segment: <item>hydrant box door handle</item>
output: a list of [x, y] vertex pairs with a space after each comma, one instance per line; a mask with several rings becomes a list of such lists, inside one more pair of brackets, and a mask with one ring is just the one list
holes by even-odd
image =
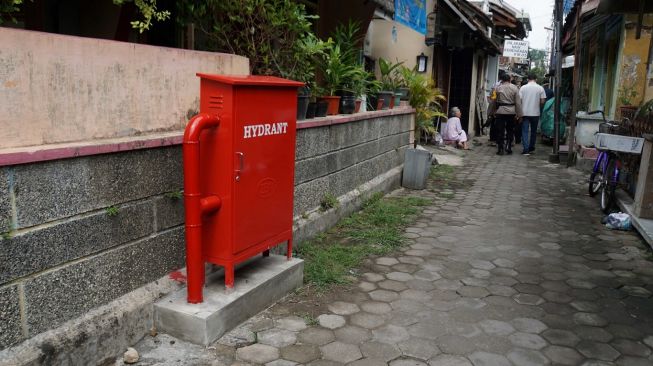
[[[256, 88], [246, 89], [240, 97], [245, 97], [250, 106], [254, 105], [258, 108], [236, 108], [237, 121], [234, 133], [234, 146], [236, 153], [233, 169], [238, 170], [239, 179], [234, 183], [234, 248], [236, 253], [292, 230], [294, 179], [295, 142], [296, 132], [296, 93], [295, 89], [281, 88], [273, 93], [256, 93]], [[269, 243], [275, 245], [280, 243]]]

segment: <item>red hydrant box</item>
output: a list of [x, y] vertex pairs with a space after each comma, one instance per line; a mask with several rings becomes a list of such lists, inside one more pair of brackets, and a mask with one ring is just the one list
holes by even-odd
[[268, 76], [234, 76], [198, 74], [201, 79], [200, 100], [200, 113], [189, 121], [184, 138], [184, 184], [189, 302], [201, 302], [204, 279], [204, 261], [224, 266], [226, 287], [234, 286], [234, 265], [261, 253], [267, 255], [269, 249], [287, 241], [288, 259], [291, 255], [297, 98], [297, 90], [303, 83]]

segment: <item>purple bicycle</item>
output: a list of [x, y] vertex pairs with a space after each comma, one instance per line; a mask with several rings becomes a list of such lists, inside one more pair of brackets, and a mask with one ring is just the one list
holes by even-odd
[[[616, 202], [616, 189], [619, 182], [619, 176], [621, 168], [621, 163], [617, 154], [611, 150], [597, 146], [599, 153], [589, 179], [588, 192], [591, 197], [593, 197], [600, 193], [600, 206], [602, 211], [607, 214], [611, 212]], [[604, 122], [599, 125], [599, 133], [604, 133], [618, 135], [622, 134], [623, 129], [628, 129], [630, 125], [630, 121], [626, 118], [619, 125], [613, 121], [606, 121], [604, 113], [601, 109], [587, 113], [591, 114], [601, 113]]]

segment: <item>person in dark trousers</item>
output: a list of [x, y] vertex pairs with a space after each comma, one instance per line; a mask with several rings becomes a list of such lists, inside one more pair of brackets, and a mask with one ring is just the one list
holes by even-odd
[[498, 155], [512, 154], [512, 145], [514, 134], [514, 127], [521, 116], [521, 101], [519, 95], [519, 88], [511, 83], [511, 77], [507, 73], [501, 76], [501, 84], [496, 89], [496, 96], [494, 109], [494, 113], [497, 132], [497, 137]]
[[522, 135], [523, 155], [529, 155], [535, 148], [537, 128], [539, 121], [541, 108], [546, 100], [546, 96], [545, 89], [537, 83], [535, 74], [531, 73], [528, 76], [528, 83], [519, 89], [519, 96], [521, 100], [522, 110], [523, 115], [522, 120], [522, 127], [521, 131]]

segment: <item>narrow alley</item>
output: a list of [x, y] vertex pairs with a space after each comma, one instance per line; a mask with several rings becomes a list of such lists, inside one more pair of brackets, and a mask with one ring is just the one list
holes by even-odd
[[138, 347], [144, 364], [175, 364], [171, 354], [179, 355], [179, 364], [187, 364], [191, 360], [210, 364], [325, 365], [549, 365], [649, 365], [653, 340], [653, 305], [650, 288], [653, 269], [645, 245], [635, 232], [610, 231], [600, 224], [601, 214], [597, 203], [586, 195], [585, 174], [547, 163], [548, 148], [540, 146], [537, 154], [529, 157], [517, 155], [497, 157], [491, 147], [478, 146], [464, 157], [464, 167], [457, 167], [456, 180], [459, 189], [443, 191], [431, 181], [429, 190], [403, 193], [437, 198], [405, 232], [409, 244], [395, 255], [370, 259], [360, 270], [358, 282], [305, 305], [291, 296], [241, 326], [207, 349], [194, 346], [180, 353], [184, 342], [162, 342], [148, 336]]

